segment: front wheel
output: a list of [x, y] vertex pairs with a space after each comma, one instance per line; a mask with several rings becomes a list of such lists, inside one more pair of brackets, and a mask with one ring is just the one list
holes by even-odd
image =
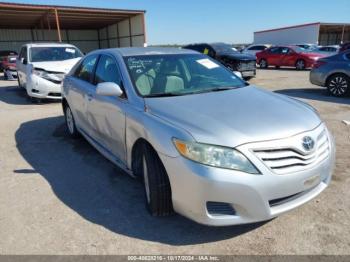
[[326, 85], [328, 90], [330, 94], [337, 97], [341, 97], [346, 95], [349, 94], [350, 90], [350, 78], [345, 75], [341, 74], [335, 74], [328, 79]]
[[304, 70], [306, 67], [305, 61], [300, 59], [300, 60], [297, 61], [295, 65], [296, 69], [299, 70]]
[[261, 59], [259, 63], [260, 68], [266, 69], [267, 67], [268, 69], [268, 64], [267, 60], [263, 59]]
[[79, 137], [79, 133], [76, 127], [75, 121], [71, 110], [69, 106], [67, 105], [66, 104], [64, 112], [65, 114], [65, 120], [68, 132], [71, 137], [75, 138]]
[[146, 201], [146, 205], [151, 215], [156, 216], [167, 216], [173, 213], [172, 198], [170, 182], [164, 166], [161, 161], [158, 155], [152, 147], [145, 143], [142, 147], [142, 169], [145, 191]]

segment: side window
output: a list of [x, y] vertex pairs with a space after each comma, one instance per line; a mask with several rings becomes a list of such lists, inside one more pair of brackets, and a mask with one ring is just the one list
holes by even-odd
[[19, 57], [20, 59], [25, 58], [23, 59], [27, 59], [27, 47], [22, 47]]
[[104, 55], [102, 55], [99, 60], [96, 70], [95, 75], [95, 79], [94, 84], [96, 84], [106, 82], [113, 82], [121, 86], [121, 77], [120, 72], [115, 60], [111, 57]]
[[278, 47], [274, 47], [270, 49], [269, 52], [273, 54], [277, 54], [280, 53], [280, 49], [282, 49]]
[[92, 80], [93, 73], [94, 69], [97, 59], [98, 56], [96, 55], [93, 55], [86, 57], [77, 69], [74, 75], [76, 77], [82, 80], [89, 82], [93, 81]]
[[284, 55], [288, 54], [290, 51], [290, 49], [286, 47], [284, 47], [280, 49], [280, 53]]

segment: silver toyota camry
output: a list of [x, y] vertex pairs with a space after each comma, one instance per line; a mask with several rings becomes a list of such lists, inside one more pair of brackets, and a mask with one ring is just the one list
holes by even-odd
[[140, 178], [144, 184], [146, 206], [153, 216], [164, 216], [176, 212], [202, 224], [219, 226], [249, 223], [268, 220], [303, 204], [315, 197], [325, 189], [330, 182], [335, 158], [335, 148], [333, 139], [325, 124], [314, 109], [305, 103], [249, 85], [219, 63], [206, 56], [190, 50], [155, 48], [121, 48], [94, 51], [79, 62], [66, 77], [63, 83], [63, 108], [69, 133], [74, 137], [81, 135], [106, 157], [131, 175]]

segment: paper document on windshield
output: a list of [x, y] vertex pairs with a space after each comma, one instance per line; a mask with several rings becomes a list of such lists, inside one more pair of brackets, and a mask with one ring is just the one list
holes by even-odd
[[211, 69], [219, 67], [219, 65], [208, 59], [201, 59], [196, 61], [198, 62], [198, 63], [209, 69]]
[[75, 50], [71, 48], [66, 48], [65, 51], [71, 53], [75, 53]]

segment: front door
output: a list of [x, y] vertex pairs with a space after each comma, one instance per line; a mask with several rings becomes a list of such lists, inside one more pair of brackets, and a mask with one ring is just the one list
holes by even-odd
[[96, 140], [116, 158], [124, 164], [126, 161], [125, 134], [126, 123], [125, 110], [128, 105], [126, 97], [101, 96], [96, 93], [96, 88], [99, 83], [108, 82], [113, 82], [117, 84], [121, 87], [123, 86], [118, 65], [114, 57], [107, 55], [101, 55], [97, 65], [94, 80], [94, 88], [91, 99], [89, 100], [87, 116], [88, 116], [89, 128], [92, 130], [94, 139]]

